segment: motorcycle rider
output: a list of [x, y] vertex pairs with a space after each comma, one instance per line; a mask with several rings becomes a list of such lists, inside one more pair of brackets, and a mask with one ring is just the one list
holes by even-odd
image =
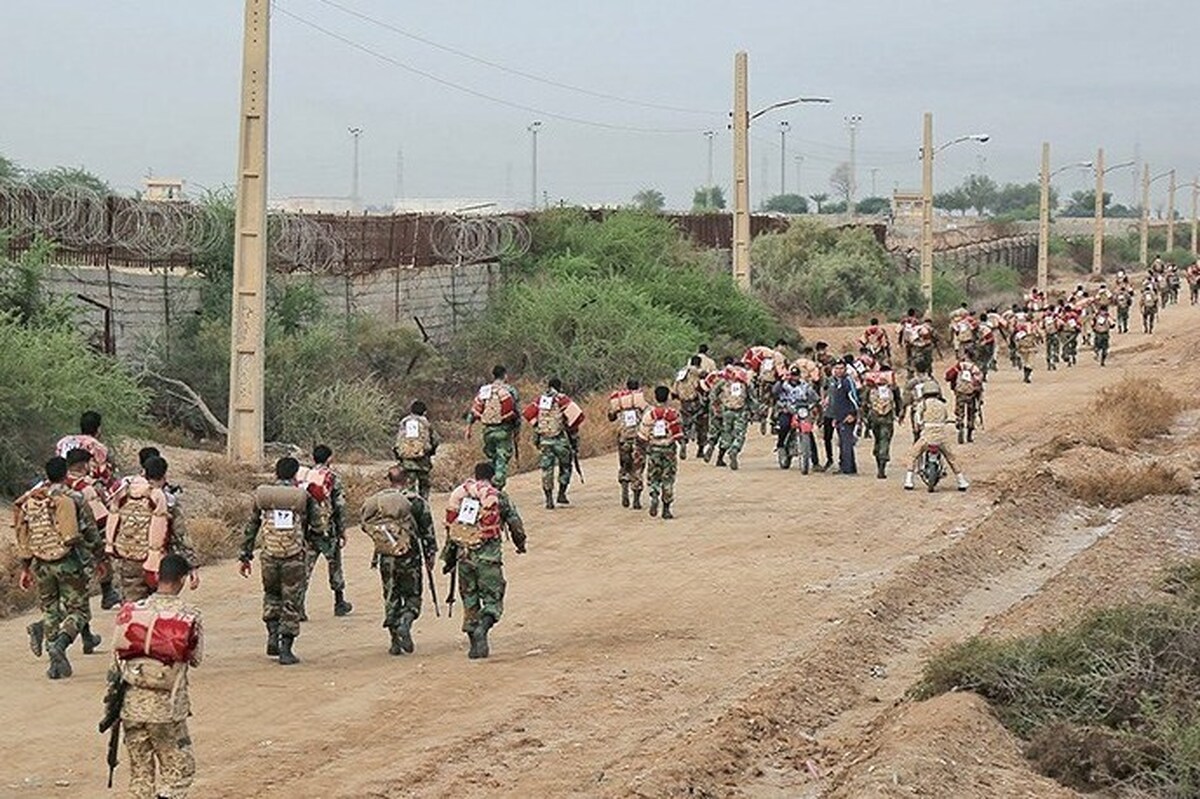
[[952, 427], [950, 420], [950, 413], [940, 387], [936, 382], [931, 379], [920, 385], [921, 394], [914, 409], [914, 424], [919, 427], [920, 433], [912, 449], [910, 465], [904, 480], [904, 490], [914, 490], [914, 473], [918, 467], [922, 455], [929, 445], [937, 445], [948, 467], [957, 479], [957, 487], [959, 491], [965, 491], [970, 487], [965, 475], [960, 471], [954, 459], [951, 443], [953, 437], [949, 432]]
[[[810, 382], [805, 380], [800, 367], [792, 366], [789, 371], [786, 379], [775, 386], [775, 397], [777, 409], [777, 440], [776, 449], [782, 449], [786, 444], [794, 416], [802, 409], [810, 411], [820, 403], [820, 395]], [[816, 452], [815, 438], [810, 431], [809, 435], [814, 453]]]

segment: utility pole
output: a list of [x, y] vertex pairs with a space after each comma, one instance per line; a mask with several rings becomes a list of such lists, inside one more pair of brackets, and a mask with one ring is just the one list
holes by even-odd
[[786, 194], [786, 184], [785, 180], [786, 172], [786, 135], [790, 127], [790, 123], [786, 121], [780, 121], [779, 126], [781, 141], [780, 168], [781, 172], [780, 177], [780, 195]]
[[359, 165], [359, 147], [360, 139], [363, 129], [360, 127], [349, 127], [348, 130], [353, 139], [352, 177], [351, 200], [355, 210], [361, 209], [361, 200], [359, 186], [359, 178], [360, 174]]
[[768, 157], [764, 150], [760, 158], [760, 170], [759, 183], [761, 187], [758, 191], [758, 204], [761, 210], [762, 205], [766, 203], [767, 197], [766, 193], [768, 181], [769, 170]]
[[748, 81], [747, 54], [742, 51], [735, 54], [734, 76], [733, 141], [733, 250], [732, 254], [733, 274], [736, 283], [747, 291], [751, 283], [749, 193], [749, 140]]
[[926, 111], [923, 122], [922, 173], [922, 227], [920, 261], [921, 267], [921, 281], [922, 291], [926, 300], [926, 316], [931, 318], [933, 311], [933, 137], [933, 114]]
[[1050, 142], [1042, 142], [1042, 150], [1040, 184], [1039, 223], [1037, 258], [1037, 282], [1039, 291], [1045, 293], [1048, 288], [1048, 252], [1049, 230], [1049, 199], [1050, 177]]
[[715, 131], [709, 130], [704, 132], [704, 135], [707, 140], [707, 157], [706, 188], [709, 193], [708, 199], [711, 200], [711, 194], [714, 178], [714, 143]]
[[537, 142], [538, 132], [542, 124], [539, 120], [532, 121], [527, 129], [531, 134], [531, 201], [530, 206], [531, 210], [536, 210], [538, 205], [538, 151]]
[[1150, 164], [1146, 162], [1143, 166], [1142, 195], [1142, 202], [1140, 222], [1140, 230], [1139, 263], [1144, 269], [1148, 264], [1148, 228], [1150, 173]]
[[1094, 219], [1093, 242], [1092, 273], [1095, 277], [1102, 273], [1102, 266], [1104, 227], [1103, 215], [1104, 207], [1103, 197], [1104, 193], [1104, 149], [1099, 147], [1095, 164], [1095, 178]]
[[1200, 249], [1198, 249], [1198, 201], [1200, 201], [1200, 177], [1198, 177], [1192, 182], [1191, 227], [1191, 250], [1193, 257], [1200, 253]]
[[1171, 169], [1169, 175], [1168, 203], [1167, 218], [1167, 228], [1166, 251], [1169, 252], [1174, 249], [1175, 231], [1175, 205], [1176, 183], [1176, 173], [1175, 169]]
[[861, 115], [851, 115], [846, 118], [849, 134], [849, 162], [850, 168], [848, 206], [847, 210], [852, 218], [855, 214], [855, 204], [857, 184], [856, 159], [856, 140], [857, 128], [862, 120]]
[[802, 168], [804, 157], [801, 153], [794, 156], [795, 166], [795, 192], [798, 196], [802, 196], [802, 182], [801, 180]]
[[264, 420], [264, 387], [267, 244], [267, 187], [268, 145], [267, 126], [270, 0], [245, 0], [237, 186], [236, 195], [227, 455], [232, 461], [259, 467], [263, 454]]

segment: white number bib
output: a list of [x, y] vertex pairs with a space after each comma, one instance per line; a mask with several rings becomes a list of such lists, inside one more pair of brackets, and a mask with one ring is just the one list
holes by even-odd
[[797, 416], [802, 419], [808, 418], [809, 414], [809, 410], [806, 408], [800, 408], [797, 412]]
[[769, 372], [774, 369], [774, 358], [767, 358], [762, 361], [761, 368], [761, 372]]
[[419, 438], [420, 432], [420, 424], [418, 420], [412, 419], [405, 422], [404, 431], [404, 437], [407, 439], [415, 439]]
[[667, 425], [666, 420], [662, 419], [654, 421], [652, 436], [655, 438], [663, 438], [667, 436]]
[[729, 390], [732, 397], [742, 397], [744, 388], [740, 382], [734, 382], [730, 384]]
[[272, 511], [272, 523], [274, 528], [278, 530], [291, 530], [295, 528], [294, 519], [294, 512], [290, 510], [276, 509]]
[[486, 384], [480, 387], [478, 394], [479, 399], [486, 401], [492, 397], [493, 387], [491, 384]]
[[890, 399], [891, 393], [891, 389], [886, 386], [880, 386], [876, 388], [877, 396], [882, 400], [886, 400]]
[[631, 409], [623, 411], [623, 422], [625, 427], [635, 427], [639, 423], [638, 412]]
[[676, 377], [676, 380], [682, 382], [687, 378], [688, 373], [688, 369], [686, 367], [679, 370]]
[[477, 499], [468, 497], [463, 499], [458, 510], [457, 522], [467, 525], [473, 525], [478, 522], [481, 506], [481, 502]]
[[543, 395], [539, 397], [538, 406], [539, 410], [549, 410], [553, 408], [554, 402], [554, 398], [549, 395]]

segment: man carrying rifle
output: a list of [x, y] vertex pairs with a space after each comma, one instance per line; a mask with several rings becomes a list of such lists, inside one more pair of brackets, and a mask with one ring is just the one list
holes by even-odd
[[188, 668], [200, 665], [203, 652], [203, 635], [200, 612], [179, 596], [192, 569], [186, 558], [173, 554], [164, 557], [159, 565], [157, 592], [140, 601], [123, 605], [118, 613], [114, 647], [115, 661], [109, 673], [105, 717], [100, 726], [101, 732], [112, 730], [109, 752], [110, 780], [117, 761], [116, 743], [122, 725], [130, 764], [130, 795], [133, 799], [186, 798], [195, 774], [195, 761], [186, 720], [191, 712], [188, 688]]
[[[390, 654], [399, 655], [415, 651], [410, 628], [420, 614], [422, 601], [422, 568], [428, 576], [431, 593], [435, 591], [431, 570], [438, 548], [428, 504], [412, 485], [412, 472], [397, 464], [388, 470], [389, 487], [378, 492], [367, 499], [361, 509], [361, 527], [373, 542], [383, 589], [385, 612], [383, 626], [389, 630], [391, 638]], [[432, 597], [434, 609], [437, 613], [437, 600], [435, 592]]]

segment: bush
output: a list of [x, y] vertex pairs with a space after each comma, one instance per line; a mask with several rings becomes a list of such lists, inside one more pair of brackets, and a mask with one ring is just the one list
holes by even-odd
[[304, 386], [293, 396], [276, 418], [279, 439], [308, 449], [319, 442], [349, 449], [370, 452], [386, 451], [400, 416], [399, 407], [393, 396], [377, 381], [370, 378], [360, 378], [347, 381], [338, 380], [320, 387]]
[[0, 363], [4, 363], [5, 377], [0, 383], [0, 490], [9, 495], [21, 492], [39, 474], [57, 439], [68, 432], [77, 432], [80, 413], [93, 408], [103, 413], [105, 434], [111, 436], [137, 432], [148, 399], [129, 372], [119, 364], [90, 350], [76, 332], [66, 327], [31, 328], [18, 323], [12, 315], [0, 315]]

